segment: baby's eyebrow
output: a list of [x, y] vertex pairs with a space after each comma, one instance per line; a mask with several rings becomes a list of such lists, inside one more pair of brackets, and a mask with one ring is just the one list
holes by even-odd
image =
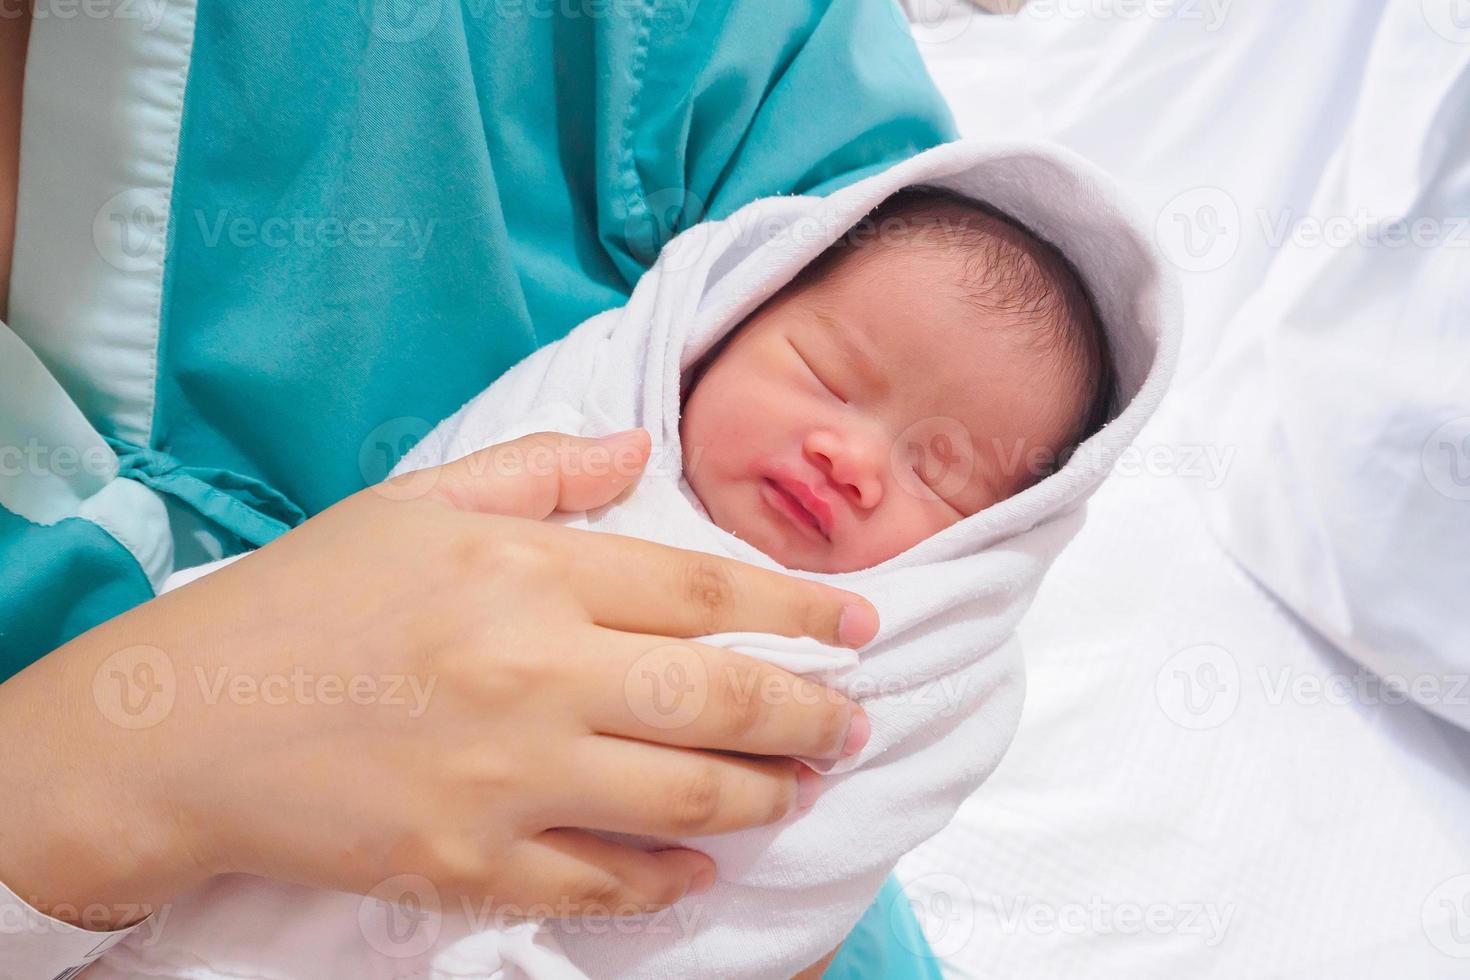
[[845, 328], [840, 320], [829, 311], [817, 307], [814, 311], [815, 319], [825, 327], [839, 354], [857, 376], [861, 384], [877, 395], [885, 395], [889, 388], [889, 379], [869, 350], [852, 335], [853, 331]]

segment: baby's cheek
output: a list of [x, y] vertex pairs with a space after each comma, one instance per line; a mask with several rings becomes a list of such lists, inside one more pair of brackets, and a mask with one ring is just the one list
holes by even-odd
[[866, 568], [886, 561], [908, 550], [954, 523], [955, 519], [950, 509], [941, 502], [916, 498], [895, 487], [891, 492], [899, 496], [885, 499], [877, 524], [867, 529], [869, 533], [863, 536], [862, 549]]
[[746, 459], [755, 443], [750, 412], [742, 410], [740, 398], [725, 384], [697, 389], [687, 405], [683, 425], [685, 475], [698, 494], [715, 493], [721, 484], [739, 478], [747, 468]]
[[735, 459], [746, 439], [737, 413], [711, 405], [692, 419], [689, 430], [692, 436], [691, 445], [686, 446], [686, 465], [692, 463], [729, 476], [734, 466]]

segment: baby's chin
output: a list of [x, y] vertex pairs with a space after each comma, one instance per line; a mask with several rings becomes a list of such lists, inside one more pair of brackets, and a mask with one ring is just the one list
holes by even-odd
[[870, 567], [877, 563], [848, 554], [831, 544], [819, 545], [801, 538], [798, 532], [787, 529], [757, 511], [752, 520], [749, 514], [741, 530], [732, 530], [730, 526], [722, 525], [744, 541], [787, 569], [824, 574], [837, 574], [859, 570]]
[[811, 542], [796, 540], [796, 531], [781, 526], [755, 492], [744, 492], [747, 488], [738, 483], [712, 487], [705, 481], [688, 480], [690, 487], [713, 523], [787, 569], [824, 572], [828, 563], [822, 555], [815, 553]]
[[889, 554], [873, 554], [872, 549], [859, 553], [834, 543], [819, 545], [803, 540], [792, 540], [777, 529], [767, 529], [767, 539], [753, 540], [745, 535], [736, 534], [787, 569], [824, 574], [840, 574], [865, 570], [883, 563], [901, 552], [896, 550]]

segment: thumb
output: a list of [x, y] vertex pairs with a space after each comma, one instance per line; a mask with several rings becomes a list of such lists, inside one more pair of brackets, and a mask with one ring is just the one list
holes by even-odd
[[608, 503], [639, 479], [648, 461], [651, 445], [649, 434], [640, 428], [600, 438], [589, 438], [550, 432], [537, 433], [487, 448], [440, 467], [431, 494], [460, 509], [539, 520], [556, 511], [583, 511]]

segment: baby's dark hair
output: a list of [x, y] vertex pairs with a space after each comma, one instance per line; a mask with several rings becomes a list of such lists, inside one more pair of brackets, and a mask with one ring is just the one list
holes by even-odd
[[1029, 330], [1027, 345], [1055, 363], [1062, 354], [1059, 381], [1078, 390], [1080, 410], [1064, 444], [1056, 448], [1061, 460], [1113, 418], [1117, 396], [1118, 380], [1108, 338], [1092, 297], [1076, 268], [1059, 249], [1002, 211], [987, 204], [941, 188], [914, 185], [890, 197], [799, 273], [790, 285], [798, 289], [816, 281], [841, 264], [854, 263], [892, 243], [922, 243], [960, 251], [965, 257], [965, 296], [986, 316], [1003, 318]]

